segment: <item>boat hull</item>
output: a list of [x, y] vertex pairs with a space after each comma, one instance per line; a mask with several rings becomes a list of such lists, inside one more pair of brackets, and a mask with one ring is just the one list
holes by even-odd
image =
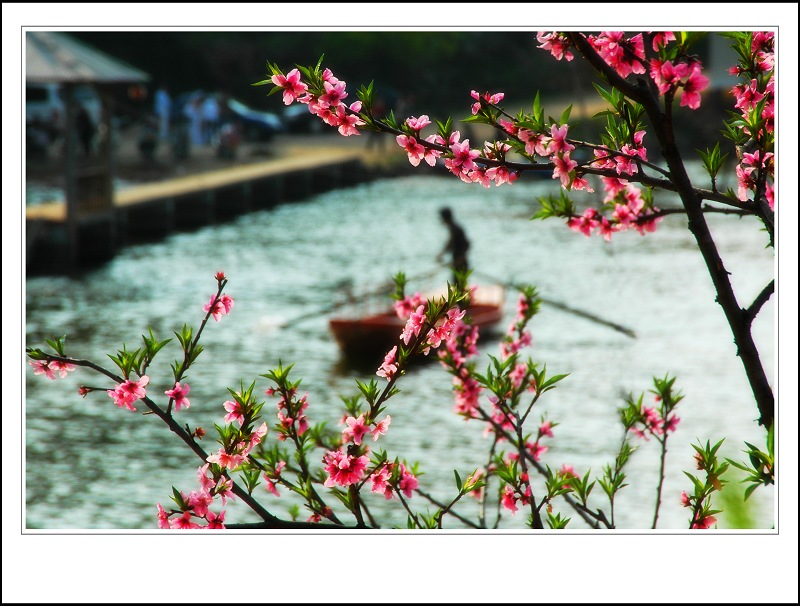
[[[401, 345], [400, 337], [406, 322], [398, 317], [393, 311], [389, 310], [385, 312], [358, 318], [330, 318], [329, 323], [330, 329], [343, 353], [349, 357], [373, 358], [379, 361], [395, 345]], [[467, 315], [473, 323], [479, 327], [479, 335], [486, 333], [500, 323], [503, 317], [503, 306], [497, 303], [491, 304], [478, 303], [469, 306]]]

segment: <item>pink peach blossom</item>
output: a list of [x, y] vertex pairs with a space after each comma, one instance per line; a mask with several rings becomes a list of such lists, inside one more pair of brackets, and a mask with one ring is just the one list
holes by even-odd
[[235, 500], [236, 497], [233, 491], [233, 480], [221, 475], [213, 494], [220, 496], [223, 504], [226, 505], [229, 498]]
[[618, 72], [621, 77], [625, 78], [632, 73], [641, 74], [646, 71], [640, 60], [645, 60], [644, 47], [642, 35], [638, 34], [629, 39], [625, 39], [624, 32], [618, 31], [604, 31], [598, 36], [590, 36], [589, 41], [605, 61]]
[[652, 47], [655, 52], [659, 51], [659, 47], [665, 47], [669, 42], [676, 41], [676, 38], [673, 32], [669, 31], [664, 32], [651, 32]]
[[361, 111], [361, 102], [357, 101], [350, 105], [350, 112], [346, 112], [344, 104], [341, 104], [336, 107], [336, 114], [338, 118], [338, 131], [343, 136], [361, 135], [357, 127], [366, 125], [357, 113]]
[[473, 160], [480, 155], [479, 151], [470, 149], [469, 143], [469, 139], [466, 139], [462, 142], [455, 141], [450, 147], [454, 157], [444, 161], [447, 168], [454, 172], [462, 172], [472, 170], [477, 167]]
[[565, 59], [570, 62], [574, 59], [574, 55], [568, 50], [570, 47], [570, 42], [565, 36], [556, 32], [549, 33], [541, 31], [537, 33], [536, 39], [540, 43], [538, 48], [541, 48], [550, 52], [554, 58], [558, 60]]
[[497, 93], [493, 94], [486, 92], [481, 95], [476, 91], [472, 89], [471, 96], [478, 101], [472, 105], [471, 110], [473, 115], [475, 115], [481, 110], [481, 99], [488, 104], [497, 105], [504, 97], [504, 93]]
[[298, 99], [298, 97], [306, 93], [308, 86], [301, 81], [301, 75], [298, 69], [294, 68], [286, 76], [279, 74], [273, 75], [271, 80], [275, 85], [284, 89], [283, 96], [283, 101], [287, 106]]
[[379, 376], [386, 378], [388, 380], [392, 380], [398, 369], [396, 362], [397, 346], [394, 346], [385, 356], [383, 363], [376, 373]]
[[386, 499], [389, 500], [393, 498], [393, 490], [389, 482], [391, 478], [391, 471], [390, 464], [386, 464], [370, 476], [370, 480], [372, 484], [371, 492], [383, 493]]
[[414, 117], [410, 117], [406, 119], [406, 123], [412, 130], [419, 131], [432, 123], [427, 115], [422, 115], [418, 118]]
[[517, 173], [510, 171], [506, 166], [490, 167], [485, 172], [486, 177], [491, 180], [494, 181], [496, 186], [506, 183], [512, 183], [518, 177]]
[[184, 511], [182, 515], [170, 521], [170, 528], [175, 529], [199, 529], [201, 526], [192, 520], [192, 515], [191, 511], [186, 510], [188, 511]]
[[387, 415], [384, 419], [379, 422], [376, 422], [374, 427], [370, 432], [373, 437], [373, 442], [378, 440], [381, 435], [386, 435], [389, 426], [391, 422], [391, 416]]
[[205, 459], [210, 463], [215, 463], [230, 470], [236, 469], [244, 461], [245, 457], [240, 454], [231, 454], [226, 452], [225, 449], [220, 449], [215, 455], [210, 455]]
[[551, 137], [547, 147], [547, 155], [551, 155], [557, 153], [563, 153], [571, 151], [575, 149], [575, 146], [567, 141], [568, 125], [565, 124], [559, 128], [555, 123], [551, 127]]
[[536, 440], [533, 444], [526, 444], [526, 445], [531, 455], [535, 461], [539, 461], [542, 455], [550, 449], [548, 447], [539, 443], [539, 440]]
[[688, 79], [683, 85], [683, 92], [681, 96], [680, 106], [687, 106], [691, 109], [697, 109], [701, 103], [701, 98], [700, 93], [708, 87], [709, 79], [702, 74], [700, 62], [696, 62], [692, 64], [692, 70]]
[[567, 189], [570, 187], [571, 179], [570, 173], [577, 167], [577, 162], [576, 162], [570, 158], [569, 153], [553, 157], [553, 162], [554, 166], [552, 178], [560, 178], [563, 188]]
[[535, 154], [543, 157], [548, 155], [546, 144], [550, 141], [546, 136], [527, 129], [520, 129], [518, 133], [519, 139], [525, 143], [525, 152], [530, 155], [534, 155]]
[[402, 464], [400, 464], [400, 478], [398, 482], [398, 488], [407, 498], [411, 498], [413, 495], [413, 491], [417, 489], [419, 484], [417, 478]]
[[127, 380], [121, 383], [113, 390], [107, 390], [108, 395], [114, 400], [118, 407], [123, 407], [136, 412], [133, 402], [146, 396], [145, 386], [149, 383], [149, 376], [143, 375], [137, 382]]
[[692, 523], [691, 528], [694, 529], [709, 529], [717, 523], [717, 519], [713, 516], [707, 516]]
[[188, 497], [187, 502], [192, 509], [195, 515], [201, 517], [205, 516], [208, 511], [208, 506], [213, 503], [213, 497], [208, 492], [202, 491], [203, 492], [192, 491]]
[[413, 137], [405, 135], [400, 135], [396, 137], [397, 144], [404, 148], [408, 156], [409, 162], [414, 166], [418, 166], [423, 158], [425, 157], [426, 149], [416, 141], [417, 140]]
[[411, 338], [418, 336], [426, 319], [424, 305], [419, 305], [416, 310], [416, 311], [411, 314], [401, 334], [401, 338], [406, 345], [410, 342]]
[[324, 468], [328, 475], [324, 483], [325, 487], [332, 487], [336, 485], [345, 487], [360, 481], [363, 477], [364, 473], [369, 462], [369, 458], [364, 455], [356, 457], [348, 454], [342, 450], [328, 451], [323, 458]]
[[158, 527], [161, 529], [170, 529], [169, 513], [164, 510], [160, 503], [157, 506]]
[[186, 396], [190, 392], [190, 387], [188, 383], [182, 386], [181, 386], [180, 382], [176, 382], [173, 389], [165, 391], [165, 395], [166, 395], [174, 399], [175, 411], [179, 411], [182, 407], [188, 409], [190, 406], [190, 402]]
[[653, 79], [661, 95], [664, 95], [678, 86], [683, 79], [689, 77], [689, 66], [685, 63], [679, 63], [674, 65], [671, 61], [662, 62], [657, 59], [653, 59], [650, 63], [650, 75]]
[[364, 416], [363, 414], [356, 417], [348, 416], [345, 421], [347, 427], [341, 432], [344, 438], [344, 442], [346, 443], [352, 440], [355, 445], [361, 445], [363, 436], [369, 432], [369, 429], [364, 420]]
[[422, 294], [417, 292], [412, 295], [408, 295], [404, 299], [396, 301], [393, 306], [396, 314], [400, 319], [408, 319], [413, 312], [421, 305], [425, 305], [426, 301]]
[[208, 472], [210, 464], [206, 463], [197, 469], [197, 477], [200, 484], [202, 490], [209, 492], [214, 488], [215, 482], [213, 478], [208, 475]]
[[749, 85], [741, 84], [735, 86], [731, 91], [736, 99], [735, 107], [745, 112], [751, 109], [764, 98], [764, 94], [758, 90], [758, 83], [756, 79], [752, 79]]
[[280, 497], [280, 494], [275, 484], [269, 476], [268, 477], [266, 473], [262, 476], [265, 482], [265, 489], [276, 497]]
[[219, 514], [215, 514], [214, 512], [208, 511], [205, 517], [208, 523], [205, 527], [207, 529], [225, 529], [224, 521], [226, 512], [225, 510], [221, 510]]
[[510, 486], [506, 484], [502, 497], [501, 502], [504, 507], [510, 511], [513, 516], [518, 511], [517, 502], [517, 498], [515, 494], [514, 489]]
[[36, 375], [45, 374], [49, 379], [54, 380], [56, 379], [55, 370], [50, 364], [50, 361], [46, 360], [33, 360], [28, 363], [34, 368], [34, 374]]
[[226, 294], [217, 297], [217, 295], [212, 295], [209, 303], [204, 306], [203, 309], [206, 313], [210, 313], [214, 317], [215, 321], [220, 322], [222, 314], [223, 315], [229, 314], [234, 304], [234, 302], [232, 298]]
[[321, 95], [318, 100], [319, 105], [323, 108], [330, 108], [339, 105], [348, 95], [345, 90], [346, 86], [345, 82], [337, 80], [334, 84], [333, 79], [323, 82], [325, 93]]
[[223, 419], [225, 423], [230, 423], [236, 420], [241, 425], [244, 421], [244, 412], [239, 402], [235, 401], [227, 401], [223, 403], [223, 407], [228, 413]]

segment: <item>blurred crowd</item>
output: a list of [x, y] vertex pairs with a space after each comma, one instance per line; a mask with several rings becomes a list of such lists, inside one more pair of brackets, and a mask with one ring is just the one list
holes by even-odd
[[213, 146], [218, 156], [224, 158], [235, 158], [242, 137], [240, 120], [230, 106], [229, 99], [222, 94], [197, 91], [183, 95], [173, 100], [167, 85], [161, 85], [155, 92], [153, 99], [153, 113], [146, 116], [139, 139], [139, 148], [143, 158], [153, 160], [159, 144], [169, 145], [174, 159], [179, 160], [188, 157], [191, 147]]
[[[110, 120], [103, 120], [104, 107], [98, 92], [89, 84], [70, 88], [74, 103], [73, 127], [81, 155], [88, 157], [96, 152], [101, 138], [109, 134], [113, 137], [135, 137], [142, 160], [154, 161], [157, 155], [163, 158], [165, 149], [172, 158], [179, 160], [189, 157], [193, 149], [211, 147], [220, 158], [235, 158], [241, 141], [266, 142], [279, 133], [289, 130], [289, 121], [274, 113], [253, 109], [223, 93], [198, 90], [172, 95], [167, 85], [161, 85], [150, 95], [144, 87], [132, 86], [127, 92], [128, 111], [121, 111], [119, 101], [115, 105], [115, 112]], [[64, 149], [67, 118], [67, 90], [59, 83], [26, 85], [26, 158], [33, 159], [60, 155]]]
[[[96, 153], [102, 139], [110, 136], [112, 140], [134, 142], [143, 161], [153, 163], [158, 158], [170, 157], [176, 161], [186, 159], [197, 149], [212, 149], [219, 158], [236, 158], [242, 142], [267, 142], [280, 133], [324, 133], [325, 125], [302, 104], [281, 107], [279, 113], [254, 109], [225, 93], [196, 90], [174, 94], [166, 83], [151, 91], [140, 85], [131, 86], [114, 100], [111, 120], [103, 120], [105, 107], [97, 90], [92, 85], [82, 84], [70, 88], [75, 108], [73, 127], [76, 136], [78, 153], [87, 158]], [[66, 128], [66, 89], [59, 83], [29, 84], [26, 88], [26, 158], [31, 159], [59, 156], [63, 153]], [[383, 116], [392, 111], [404, 111], [406, 99], [393, 90], [388, 89], [377, 96], [373, 110], [376, 116]], [[366, 146], [381, 148], [386, 144], [385, 137], [367, 132]]]

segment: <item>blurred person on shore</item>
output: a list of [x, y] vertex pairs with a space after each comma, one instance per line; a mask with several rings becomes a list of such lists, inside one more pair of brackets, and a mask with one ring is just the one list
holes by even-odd
[[165, 84], [161, 84], [154, 94], [154, 111], [159, 121], [159, 138], [163, 141], [169, 140], [170, 136], [170, 119], [172, 108], [172, 100], [168, 88]]
[[184, 160], [189, 157], [190, 140], [189, 125], [188, 120], [185, 115], [179, 114], [172, 125], [171, 130], [171, 135], [170, 139], [173, 159], [177, 161]]
[[210, 93], [205, 99], [202, 105], [202, 118], [203, 140], [206, 145], [212, 145], [217, 134], [220, 126], [221, 111], [220, 104], [216, 95]]
[[184, 113], [188, 121], [190, 144], [196, 146], [202, 146], [204, 141], [203, 136], [203, 114], [202, 109], [204, 98], [203, 96], [197, 96], [189, 100], [184, 108]]
[[219, 136], [217, 144], [217, 157], [225, 159], [234, 159], [237, 154], [238, 147], [241, 141], [238, 126], [235, 122], [227, 122], [219, 129]]

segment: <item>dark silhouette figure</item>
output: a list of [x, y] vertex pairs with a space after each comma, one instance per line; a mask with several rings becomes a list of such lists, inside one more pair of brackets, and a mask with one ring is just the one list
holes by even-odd
[[470, 245], [469, 241], [463, 228], [454, 220], [452, 212], [449, 208], [445, 207], [440, 209], [440, 217], [449, 230], [449, 237], [445, 246], [437, 257], [437, 261], [442, 261], [446, 253], [450, 255], [450, 265], [454, 273], [454, 284], [458, 282], [458, 272], [463, 274], [469, 270], [467, 255]]

